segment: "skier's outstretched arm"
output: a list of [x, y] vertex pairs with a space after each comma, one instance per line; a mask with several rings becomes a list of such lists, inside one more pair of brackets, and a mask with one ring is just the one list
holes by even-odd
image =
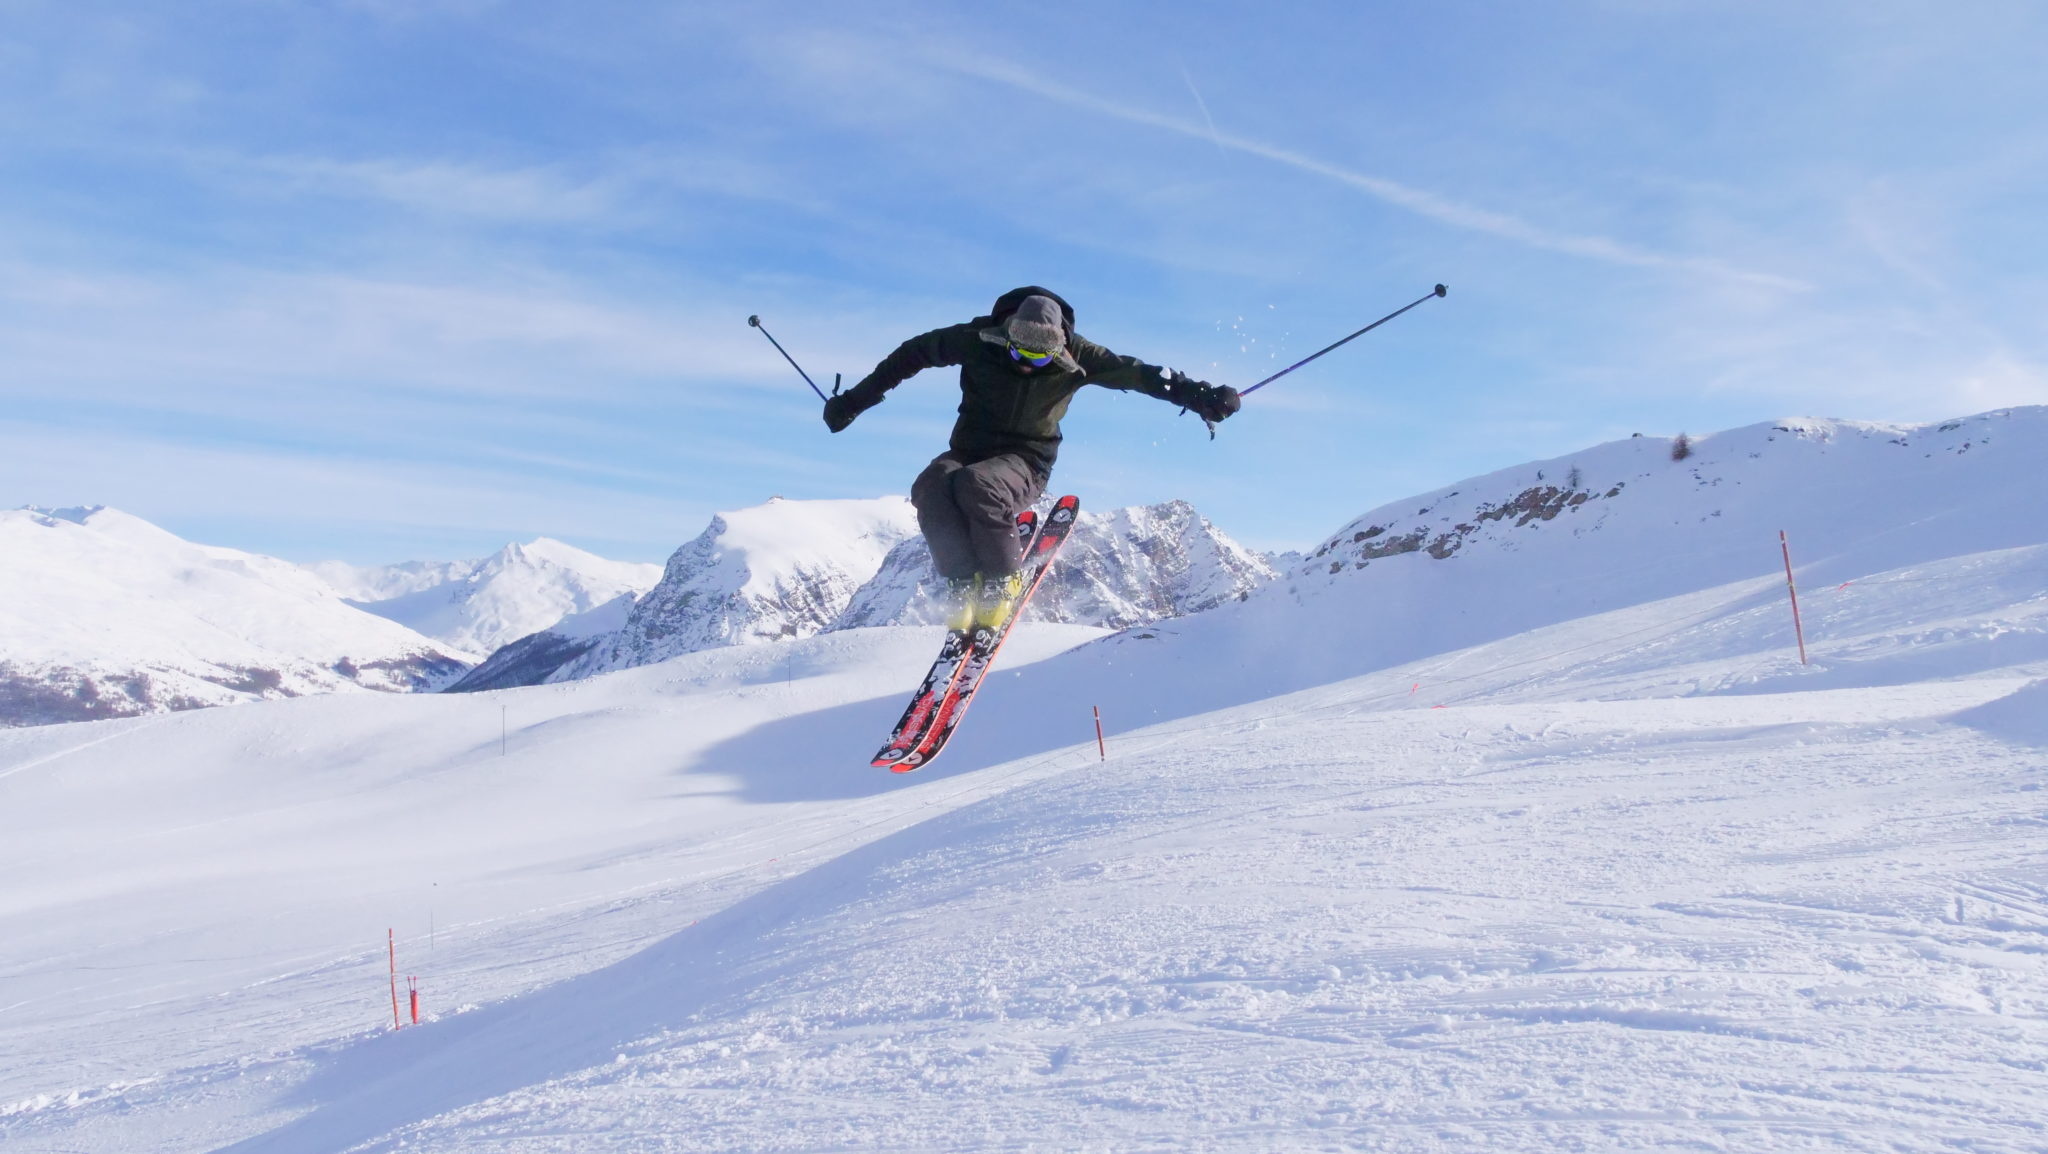
[[962, 364], [979, 340], [978, 331], [971, 323], [932, 330], [909, 339], [881, 361], [873, 371], [852, 387], [830, 398], [825, 405], [824, 420], [834, 434], [844, 429], [862, 412], [881, 402], [887, 392], [917, 373], [929, 368]]
[[1088, 377], [1088, 383], [1125, 391], [1137, 391], [1193, 411], [1212, 424], [1238, 411], [1240, 404], [1238, 390], [1188, 377], [1182, 373], [1118, 354], [1077, 335], [1070, 343], [1070, 350]]

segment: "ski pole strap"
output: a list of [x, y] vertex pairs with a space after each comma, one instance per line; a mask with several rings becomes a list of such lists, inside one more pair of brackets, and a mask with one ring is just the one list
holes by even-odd
[[1429, 300], [1447, 295], [1447, 285], [1436, 284], [1431, 292], [1403, 307], [1272, 375], [1240, 391], [1240, 397], [1247, 395], [1292, 372]]
[[[1216, 436], [1217, 423], [1197, 412], [1198, 418], [1202, 420], [1208, 430], [1209, 438], [1213, 441]], [[1193, 410], [1185, 405], [1180, 408], [1179, 412], [1182, 416]]]

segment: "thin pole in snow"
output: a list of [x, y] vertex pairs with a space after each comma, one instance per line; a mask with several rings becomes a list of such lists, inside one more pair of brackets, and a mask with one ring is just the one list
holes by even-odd
[[1104, 740], [1099, 706], [1093, 706], [1095, 730], [1098, 741], [1099, 760], [1106, 760], [1106, 746]]
[[1780, 536], [1790, 600], [1801, 662], [1803, 666], [1809, 664], [1803, 638], [1803, 628], [1798, 605], [1792, 565], [1789, 555], [1789, 543], [1785, 531], [1781, 530]]
[[390, 990], [394, 1023], [394, 1030], [401, 1029], [402, 1025], [396, 988], [395, 945], [395, 930], [387, 928], [387, 942], [390, 970]]

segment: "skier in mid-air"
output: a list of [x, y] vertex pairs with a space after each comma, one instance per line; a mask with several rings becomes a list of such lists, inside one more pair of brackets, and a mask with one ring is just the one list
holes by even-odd
[[938, 574], [947, 581], [954, 624], [1001, 625], [1022, 592], [1022, 546], [1015, 528], [1017, 515], [1045, 491], [1062, 437], [1060, 423], [1075, 393], [1086, 384], [1140, 392], [1193, 411], [1213, 425], [1239, 410], [1239, 392], [1113, 352], [1076, 334], [1072, 306], [1048, 289], [1028, 285], [1003, 294], [984, 317], [930, 331], [905, 341], [858, 384], [826, 400], [823, 419], [832, 433], [841, 432], [864, 410], [881, 402], [888, 391], [923, 369], [959, 365], [962, 398], [949, 446], [914, 480], [910, 496]]
[[1032, 503], [1045, 491], [1062, 437], [1060, 422], [1078, 389], [1089, 384], [1145, 393], [1199, 414], [1211, 428], [1239, 410], [1242, 396], [1264, 387], [1448, 290], [1440, 283], [1430, 293], [1242, 390], [1219, 386], [1112, 352], [1077, 335], [1071, 305], [1037, 285], [1014, 289], [999, 297], [988, 315], [908, 339], [851, 389], [827, 397], [765, 328], [762, 332], [824, 401], [824, 422], [835, 435], [906, 379], [927, 368], [960, 365], [962, 398], [950, 445], [915, 479], [910, 496], [936, 569], [948, 584], [948, 631], [938, 655], [873, 764], [904, 773], [926, 764], [944, 748], [972, 700], [1020, 610], [1052, 564], [1079, 513], [1079, 498], [1065, 495], [1054, 502], [1042, 526]]

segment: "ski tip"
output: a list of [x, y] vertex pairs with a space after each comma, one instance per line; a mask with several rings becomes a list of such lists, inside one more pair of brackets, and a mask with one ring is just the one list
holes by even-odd
[[909, 772], [919, 767], [926, 759], [923, 755], [912, 749], [890, 747], [881, 751], [870, 763], [873, 767], [889, 769], [893, 772], [902, 773]]

